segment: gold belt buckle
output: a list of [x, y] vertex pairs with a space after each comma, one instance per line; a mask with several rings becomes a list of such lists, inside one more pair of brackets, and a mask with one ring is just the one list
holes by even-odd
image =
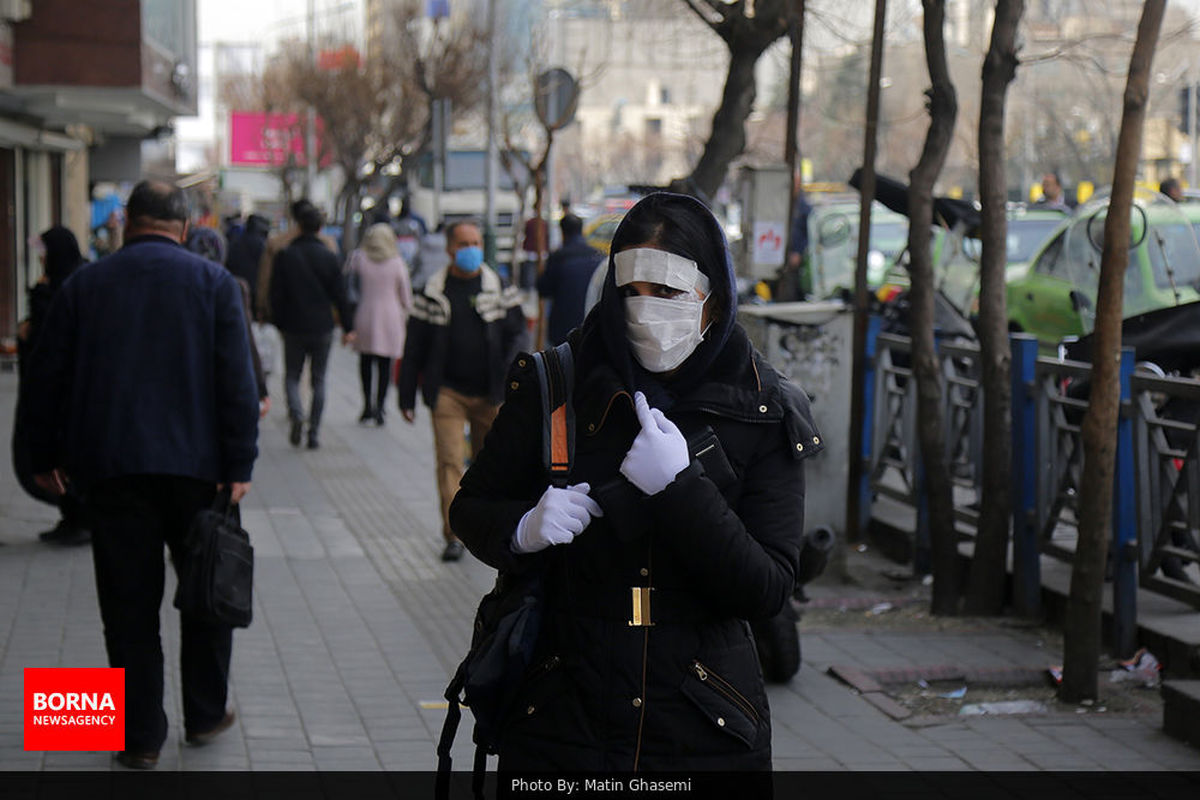
[[650, 599], [652, 587], [631, 587], [631, 599], [632, 619], [627, 623], [632, 627], [640, 627], [653, 626], [650, 609]]

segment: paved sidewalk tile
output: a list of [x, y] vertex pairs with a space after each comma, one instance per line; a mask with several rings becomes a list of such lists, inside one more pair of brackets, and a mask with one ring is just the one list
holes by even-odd
[[[441, 536], [428, 409], [421, 407], [414, 426], [391, 413], [384, 428], [356, 424], [360, 406], [356, 358], [350, 351], [334, 348], [320, 450], [310, 451], [290, 447], [278, 375], [270, 387], [280, 402], [260, 427], [260, 457], [242, 518], [256, 549], [255, 620], [248, 629], [236, 632], [229, 700], [239, 713], [236, 725], [206, 748], [189, 747], [181, 739], [178, 618], [167, 599], [160, 615], [166, 666], [164, 701], [170, 729], [160, 760], [161, 770], [430, 770], [437, 764], [434, 749], [445, 713], [441, 692], [468, 645], [474, 608], [495, 577], [491, 570], [469, 557], [456, 564], [440, 563]], [[1019, 635], [881, 634], [830, 630], [803, 635], [804, 668], [788, 685], [768, 687], [778, 770], [885, 770], [1200, 769], [1200, 754], [1162, 734], [1159, 721], [1112, 716], [1042, 720], [996, 717], [909, 727], [888, 717], [824, 671], [833, 663], [868, 670], [955, 664], [967, 667], [1024, 667], [1043, 663], [1047, 653]], [[33, 666], [104, 666], [106, 660], [96, 604], [90, 548], [55, 548], [38, 542], [35, 535], [56, 522], [55, 510], [27, 498], [7, 469], [0, 479], [0, 770], [116, 769], [107, 753], [25, 753], [19, 719], [23, 668]], [[0, 429], [11, 430], [15, 377], [0, 372]], [[468, 711], [452, 753], [459, 769], [469, 769], [473, 752]], [[168, 598], [175, 583], [168, 573]]]

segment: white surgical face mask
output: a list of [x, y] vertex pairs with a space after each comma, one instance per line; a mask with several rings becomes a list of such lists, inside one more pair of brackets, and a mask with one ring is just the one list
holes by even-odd
[[667, 372], [681, 365], [699, 345], [707, 329], [702, 330], [703, 308], [709, 294], [709, 282], [695, 262], [673, 253], [655, 248], [632, 248], [618, 253], [614, 256], [616, 285], [622, 286], [639, 281], [664, 285], [683, 293], [673, 298], [637, 295], [625, 298], [626, 331], [634, 356], [643, 367], [653, 373]]
[[643, 367], [653, 373], [667, 372], [679, 366], [691, 355], [702, 340], [707, 329], [702, 329], [704, 302], [693, 294], [671, 299], [649, 296], [633, 296], [625, 299], [627, 336], [634, 356]]

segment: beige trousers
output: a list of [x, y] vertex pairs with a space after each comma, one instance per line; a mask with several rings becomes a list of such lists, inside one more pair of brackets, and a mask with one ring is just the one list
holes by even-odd
[[468, 396], [441, 386], [433, 411], [432, 420], [435, 448], [437, 481], [443, 521], [443, 536], [447, 542], [456, 540], [449, 521], [449, 509], [464, 473], [465, 443], [464, 428], [469, 424], [472, 459], [477, 455], [499, 409], [485, 397]]

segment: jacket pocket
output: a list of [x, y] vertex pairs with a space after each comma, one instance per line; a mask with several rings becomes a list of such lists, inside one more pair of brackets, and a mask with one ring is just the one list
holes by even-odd
[[749, 700], [730, 683], [697, 660], [693, 660], [688, 669], [688, 675], [681, 688], [682, 692], [719, 730], [741, 741], [748, 747], [754, 747], [761, 718], [753, 703]]
[[512, 711], [512, 719], [519, 720], [539, 714], [545, 705], [551, 702], [563, 690], [562, 681], [559, 675], [562, 659], [557, 655], [551, 655], [537, 664], [528, 671], [522, 681], [522, 688]]

